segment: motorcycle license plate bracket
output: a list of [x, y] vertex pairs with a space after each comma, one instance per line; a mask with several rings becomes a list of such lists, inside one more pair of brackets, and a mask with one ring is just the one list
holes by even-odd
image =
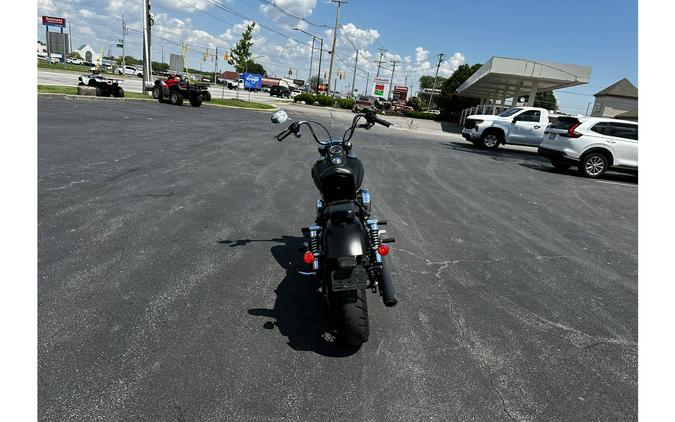
[[336, 269], [330, 272], [330, 276], [331, 286], [333, 291], [342, 291], [357, 290], [369, 287], [370, 281], [365, 270], [361, 266], [357, 264], [355, 257], [344, 257], [342, 258], [338, 258], [338, 264]]

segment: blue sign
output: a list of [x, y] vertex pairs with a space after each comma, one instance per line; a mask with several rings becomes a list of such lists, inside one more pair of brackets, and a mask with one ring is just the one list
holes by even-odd
[[262, 75], [258, 74], [245, 73], [243, 74], [244, 86], [245, 89], [258, 89], [258, 90], [262, 89]]

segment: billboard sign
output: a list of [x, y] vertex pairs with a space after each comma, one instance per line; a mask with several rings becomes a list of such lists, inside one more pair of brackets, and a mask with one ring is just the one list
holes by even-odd
[[373, 88], [372, 95], [376, 97], [383, 98], [386, 96], [387, 89], [390, 82], [386, 79], [380, 78], [374, 78], [373, 81]]
[[170, 71], [172, 71], [178, 73], [183, 71], [184, 69], [184, 58], [182, 55], [171, 53], [170, 56], [170, 63], [169, 67]]
[[258, 90], [262, 89], [262, 75], [259, 74], [245, 73], [243, 74], [244, 86], [245, 89], [258, 89]]
[[408, 88], [407, 86], [394, 86], [392, 98], [393, 101], [405, 101], [407, 100]]
[[57, 32], [53, 32], [49, 31], [48, 34], [48, 45], [50, 52], [55, 53], [69, 53], [69, 41], [68, 34]]
[[62, 27], [62, 28], [66, 26], [65, 18], [54, 17], [48, 16], [42, 16], [42, 21], [43, 25], [49, 26]]

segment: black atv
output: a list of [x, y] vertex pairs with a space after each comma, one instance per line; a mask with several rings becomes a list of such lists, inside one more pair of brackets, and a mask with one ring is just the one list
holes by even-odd
[[79, 76], [78, 86], [85, 86], [94, 87], [96, 90], [96, 96], [111, 97], [109, 96], [120, 97], [118, 98], [124, 97], [124, 89], [119, 84], [123, 81], [119, 80], [105, 78], [96, 72], [89, 75], [85, 75]]
[[174, 105], [182, 105], [184, 99], [187, 98], [193, 107], [199, 107], [203, 101], [211, 101], [211, 95], [208, 89], [208, 85], [196, 83], [191, 83], [185, 78], [178, 76], [170, 76], [166, 79], [162, 80], [156, 80], [152, 92], [153, 98], [161, 102], [169, 102]]

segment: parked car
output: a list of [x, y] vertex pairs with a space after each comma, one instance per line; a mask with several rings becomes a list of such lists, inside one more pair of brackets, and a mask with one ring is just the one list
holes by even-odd
[[467, 117], [461, 134], [466, 140], [489, 149], [496, 149], [501, 144], [510, 144], [532, 146], [537, 146], [541, 143], [546, 127], [550, 124], [548, 110], [535, 107], [515, 107], [496, 115], [471, 115]]
[[270, 96], [276, 96], [280, 98], [290, 98], [290, 90], [288, 87], [284, 86], [276, 85], [277, 86], [273, 86], [270, 90]]
[[134, 75], [139, 77], [143, 77], [143, 70], [134, 66], [127, 65], [123, 66], [119, 66], [116, 71], [120, 74], [130, 75]]
[[556, 122], [548, 127], [545, 131], [544, 139], [538, 149], [539, 154], [550, 159], [553, 166], [559, 170], [566, 170], [571, 166], [576, 165], [580, 174], [593, 178], [599, 177], [609, 169], [638, 171], [638, 122], [598, 117], [560, 117]]
[[439, 115], [441, 114], [440, 110], [434, 109], [432, 110], [428, 110], [427, 112], [432, 114]]
[[359, 96], [354, 103], [352, 109], [354, 113], [362, 112], [366, 110], [371, 110], [371, 111], [375, 110], [375, 98], [367, 96]]

